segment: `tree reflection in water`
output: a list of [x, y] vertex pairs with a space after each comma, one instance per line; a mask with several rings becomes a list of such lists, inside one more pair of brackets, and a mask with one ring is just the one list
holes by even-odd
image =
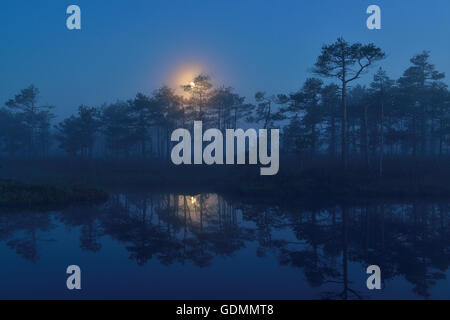
[[[154, 258], [162, 265], [190, 263], [202, 268], [209, 267], [219, 255], [229, 260], [249, 243], [257, 244], [256, 257], [275, 257], [280, 265], [300, 269], [310, 287], [320, 288], [322, 299], [344, 299], [365, 298], [364, 294], [354, 288], [349, 276], [349, 264], [358, 263], [364, 268], [374, 263], [381, 267], [384, 284], [395, 277], [402, 276], [413, 285], [413, 292], [419, 296], [429, 297], [431, 288], [446, 277], [450, 262], [450, 251], [449, 204], [416, 202], [404, 203], [370, 203], [363, 205], [340, 205], [325, 207], [309, 204], [297, 205], [267, 205], [243, 203], [239, 201], [227, 200], [215, 194], [113, 194], [107, 203], [101, 206], [86, 206], [74, 207], [55, 212], [5, 212], [0, 214], [0, 240], [22, 257], [36, 263], [43, 243], [50, 240], [45, 235], [59, 224], [74, 228], [80, 227], [80, 246], [83, 251], [97, 252], [102, 249], [101, 238], [108, 236], [122, 243], [129, 253], [129, 258], [142, 267]], [[333, 290], [329, 290], [328, 284], [334, 284]]]

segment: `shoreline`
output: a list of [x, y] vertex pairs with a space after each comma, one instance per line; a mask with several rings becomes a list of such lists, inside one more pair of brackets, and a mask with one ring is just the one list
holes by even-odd
[[28, 184], [12, 180], [0, 180], [0, 209], [36, 208], [45, 207], [61, 207], [77, 203], [102, 203], [108, 200], [109, 195], [104, 191], [82, 186], [64, 186], [45, 184]]
[[[175, 166], [159, 161], [115, 161], [95, 160], [87, 161], [62, 159], [35, 160], [31, 166], [31, 160], [2, 161], [4, 167], [0, 172], [2, 178], [14, 181], [23, 181], [23, 185], [39, 185], [49, 194], [59, 193], [59, 198], [65, 199], [64, 192], [74, 197], [83, 198], [80, 193], [87, 195], [94, 190], [100, 195], [109, 191], [125, 189], [163, 192], [200, 193], [217, 193], [236, 198], [259, 198], [259, 201], [335, 201], [383, 199], [450, 199], [450, 169], [446, 159], [436, 160], [415, 163], [396, 160], [386, 167], [386, 175], [380, 178], [375, 172], [356, 166], [346, 171], [340, 170], [337, 163], [322, 164], [318, 161], [314, 161], [314, 165], [297, 165], [297, 159], [284, 161], [277, 176], [260, 176], [258, 166]], [[74, 186], [83, 186], [78, 193], [69, 191]]]

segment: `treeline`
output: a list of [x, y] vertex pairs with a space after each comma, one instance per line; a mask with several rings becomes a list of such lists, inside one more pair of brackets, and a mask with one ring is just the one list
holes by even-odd
[[[199, 75], [183, 88], [185, 95], [177, 95], [174, 90], [166, 86], [157, 90], [150, 96], [139, 93], [132, 99], [96, 107], [80, 106], [77, 113], [52, 127], [53, 107], [38, 105], [39, 90], [33, 86], [24, 89], [0, 109], [0, 153], [9, 156], [25, 155], [47, 157], [54, 146], [74, 157], [153, 158], [167, 158], [171, 149], [170, 135], [173, 130], [180, 127], [191, 128], [193, 120], [202, 120], [205, 127], [214, 127], [222, 130], [239, 127], [246, 123], [252, 123], [261, 128], [280, 128], [282, 132], [282, 150], [284, 154], [305, 155], [327, 155], [332, 159], [341, 159], [346, 165], [349, 158], [362, 160], [369, 167], [376, 168], [382, 173], [384, 156], [406, 155], [417, 157], [445, 155], [449, 152], [450, 138], [450, 92], [442, 80], [445, 75], [437, 70], [430, 60], [429, 52], [418, 53], [410, 60], [411, 64], [399, 79], [391, 79], [381, 66], [375, 71], [372, 82], [368, 85], [355, 84], [357, 80], [373, 66], [386, 57], [381, 49], [373, 45], [349, 44], [340, 37], [334, 44], [324, 45], [312, 71], [317, 77], [308, 78], [298, 91], [269, 96], [262, 92], [255, 93], [254, 103], [249, 103], [230, 87], [214, 87], [209, 76]], [[320, 78], [329, 78], [334, 80], [325, 82]]]

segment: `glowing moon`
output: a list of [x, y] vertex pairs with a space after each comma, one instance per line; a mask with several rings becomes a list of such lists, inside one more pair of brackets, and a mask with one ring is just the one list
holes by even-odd
[[193, 79], [197, 76], [206, 72], [205, 68], [198, 65], [191, 64], [187, 64], [175, 69], [175, 70], [172, 74], [170, 82], [170, 86], [175, 89], [178, 94], [185, 95], [185, 92], [181, 88], [181, 86], [190, 85], [191, 87], [195, 87], [195, 83], [193, 83]]

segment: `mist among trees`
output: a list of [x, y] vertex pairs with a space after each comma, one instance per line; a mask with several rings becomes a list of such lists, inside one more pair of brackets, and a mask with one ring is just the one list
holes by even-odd
[[[202, 74], [183, 87], [186, 95], [178, 95], [174, 89], [164, 86], [154, 91], [150, 96], [140, 93], [126, 101], [118, 101], [100, 106], [79, 106], [77, 113], [58, 123], [54, 123], [54, 106], [42, 105], [39, 100], [39, 89], [32, 85], [20, 91], [0, 108], [0, 151], [3, 157], [48, 157], [65, 154], [73, 158], [126, 159], [134, 158], [147, 159], [165, 159], [169, 157], [172, 144], [170, 140], [171, 132], [177, 128], [192, 128], [193, 120], [202, 120], [205, 127], [213, 127], [222, 130], [252, 125], [261, 128], [280, 128], [282, 133], [281, 149], [283, 156], [304, 157], [326, 156], [330, 161], [341, 162], [347, 168], [349, 160], [358, 161], [368, 168], [383, 174], [385, 157], [407, 156], [411, 158], [444, 156], [449, 152], [450, 136], [450, 93], [447, 86], [443, 81], [445, 74], [436, 69], [432, 62], [430, 52], [425, 51], [410, 58], [410, 65], [399, 79], [391, 79], [387, 70], [383, 66], [384, 52], [373, 44], [349, 43], [340, 37], [335, 43], [324, 45], [311, 71], [311, 77], [304, 82], [297, 91], [270, 95], [261, 91], [249, 99], [240, 95], [232, 87], [214, 87], [211, 77]], [[369, 71], [372, 76], [371, 84], [358, 84], [358, 79]]]

